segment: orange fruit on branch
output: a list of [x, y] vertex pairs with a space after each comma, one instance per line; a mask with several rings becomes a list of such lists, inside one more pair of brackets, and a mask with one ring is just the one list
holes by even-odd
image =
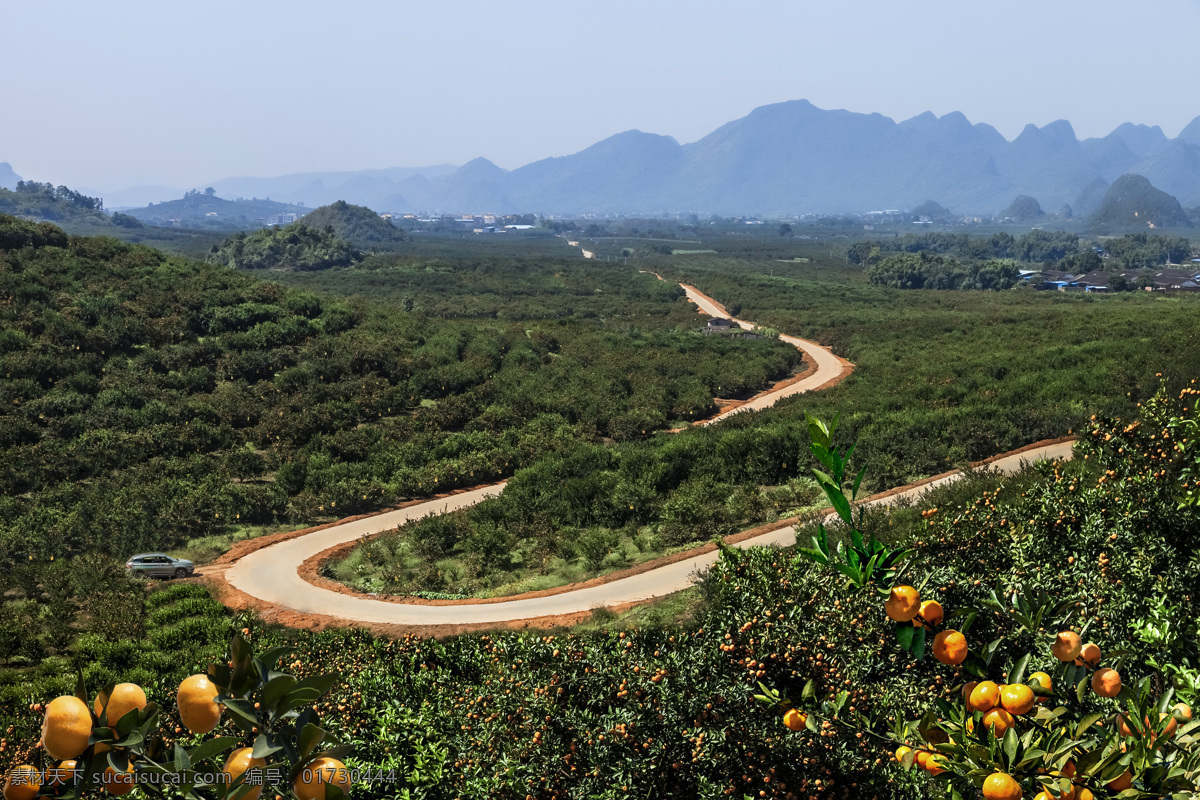
[[905, 756], [910, 752], [912, 752], [912, 748], [905, 745], [902, 745], [895, 750], [895, 759], [898, 763], [902, 763]]
[[796, 709], [792, 708], [787, 710], [783, 716], [783, 722], [786, 727], [793, 731], [800, 731], [806, 729], [807, 716]]
[[1000, 702], [1004, 709], [1010, 713], [1017, 716], [1028, 713], [1034, 707], [1035, 699], [1031, 688], [1022, 684], [1008, 684], [1000, 689]]
[[924, 766], [926, 770], [930, 775], [935, 776], [945, 772], [945, 760], [943, 756], [936, 754], [931, 754], [927, 759]]
[[218, 688], [204, 674], [196, 674], [182, 680], [177, 692], [177, 703], [180, 719], [192, 733], [208, 733], [216, 727], [221, 715], [221, 708], [215, 700], [219, 693]]
[[971, 681], [964, 685], [961, 691], [964, 703], [970, 710], [970, 699], [972, 693], [979, 683], [978, 681]]
[[72, 695], [65, 695], [54, 699], [46, 707], [42, 732], [42, 742], [48, 754], [58, 760], [72, 759], [82, 754], [87, 747], [92, 728], [92, 717], [84, 701]]
[[133, 767], [129, 765], [123, 773], [110, 766], [106, 766], [100, 782], [103, 789], [108, 793], [115, 796], [122, 796], [132, 791], [136, 786]]
[[14, 767], [8, 771], [3, 790], [3, 800], [34, 800], [37, 796], [42, 783], [42, 773], [37, 767], [25, 764]]
[[1130, 770], [1127, 770], [1113, 780], [1106, 784], [1106, 788], [1114, 792], [1120, 792], [1132, 787], [1133, 776]]
[[315, 760], [302, 769], [293, 784], [293, 789], [299, 800], [325, 800], [327, 785], [336, 786], [348, 795], [350, 788], [350, 775], [343, 762], [333, 758], [323, 757]]
[[[245, 747], [232, 751], [226, 761], [223, 773], [228, 777], [224, 785], [228, 786], [237, 780], [248, 770], [254, 768], [263, 768], [266, 764], [266, 760], [261, 758], [252, 758], [252, 747]], [[242, 797], [242, 800], [258, 800], [262, 791], [262, 786], [257, 786]]]
[[102, 712], [106, 712], [106, 721], [110, 727], [115, 727], [117, 722], [133, 709], [143, 710], [147, 704], [147, 698], [141, 687], [133, 683], [120, 683], [113, 687], [111, 695], [103, 691], [99, 692], [93, 706], [94, 713], [98, 719]]
[[1057, 634], [1055, 642], [1051, 647], [1052, 653], [1059, 661], [1068, 662], [1072, 661], [1079, 656], [1082, 650], [1082, 642], [1080, 636], [1072, 631], [1064, 631]]
[[1019, 783], [1011, 775], [997, 772], [985, 778], [982, 788], [983, 797], [989, 800], [1021, 800], [1023, 792]]
[[62, 762], [56, 767], [49, 768], [46, 772], [46, 785], [52, 789], [73, 784], [77, 779], [82, 777], [82, 773], [78, 770], [76, 760], [67, 760]]
[[903, 585], [891, 588], [889, 599], [885, 602], [885, 610], [889, 618], [897, 622], [910, 622], [920, 611], [920, 594], [913, 586]]
[[998, 684], [988, 679], [977, 684], [971, 693], [967, 705], [969, 710], [973, 711], [988, 712], [1000, 702], [1000, 688]]
[[1122, 686], [1121, 677], [1116, 670], [1109, 668], [1101, 668], [1094, 673], [1091, 680], [1091, 685], [1096, 694], [1105, 698], [1114, 698], [1120, 693]]
[[952, 665], [959, 665], [965, 660], [968, 654], [968, 647], [965, 637], [958, 630], [948, 629], [937, 634], [934, 638], [931, 650], [935, 658], [943, 664]]
[[1075, 665], [1083, 666], [1096, 667], [1099, 663], [1101, 656], [1100, 648], [1094, 643], [1089, 642], [1081, 646], [1080, 654], [1074, 661]]
[[1178, 703], [1173, 708], [1172, 712], [1176, 719], [1182, 721], [1191, 721], [1193, 717], [1193, 713], [1191, 707], [1184, 703]]
[[1015, 720], [1011, 713], [1002, 708], [995, 708], [985, 714], [982, 720], [984, 727], [991, 730], [994, 737], [999, 738], [1003, 736], [1007, 730], [1015, 725]]
[[1028, 677], [1029, 686], [1037, 696], [1038, 703], [1053, 693], [1053, 685], [1051, 677], [1046, 672], [1036, 672]]
[[922, 601], [919, 607], [918, 617], [913, 617], [912, 624], [916, 627], [922, 627], [922, 620], [926, 626], [935, 627], [941, 623], [944, 617], [944, 611], [942, 606], [935, 600]]

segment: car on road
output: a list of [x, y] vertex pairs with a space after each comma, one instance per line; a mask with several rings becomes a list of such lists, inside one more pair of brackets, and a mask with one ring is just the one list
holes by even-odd
[[145, 553], [132, 556], [126, 564], [127, 571], [136, 577], [182, 578], [193, 574], [195, 567], [194, 562], [184, 559], [176, 559], [162, 553]]

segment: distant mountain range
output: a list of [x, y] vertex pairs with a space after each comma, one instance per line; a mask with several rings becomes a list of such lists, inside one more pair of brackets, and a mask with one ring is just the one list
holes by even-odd
[[[399, 168], [336, 173], [308, 173], [272, 178], [231, 178], [209, 184], [223, 197], [264, 198], [311, 207], [341, 200], [382, 211], [441, 213], [670, 213], [787, 215], [801, 213], [857, 213], [886, 209], [910, 209], [932, 199], [956, 214], [994, 214], [1025, 195], [1053, 214], [1069, 204], [1077, 216], [1097, 211], [1111, 182], [1126, 173], [1141, 175], [1188, 207], [1200, 205], [1200, 116], [1172, 140], [1159, 128], [1125, 123], [1105, 137], [1079, 140], [1069, 122], [1057, 121], [1040, 128], [1029, 124], [1011, 143], [989, 124], [973, 124], [958, 111], [939, 118], [929, 112], [899, 123], [883, 115], [819, 109], [803, 99], [760, 107], [693, 143], [681, 145], [671, 137], [631, 130], [608, 138], [576, 154], [538, 161], [508, 172], [482, 157], [459, 167]], [[118, 208], [124, 193], [106, 193], [106, 208]], [[181, 195], [180, 189], [155, 198], [140, 197], [137, 204]]]

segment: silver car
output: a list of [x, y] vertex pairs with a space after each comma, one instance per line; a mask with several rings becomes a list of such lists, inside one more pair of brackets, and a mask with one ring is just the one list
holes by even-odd
[[161, 553], [146, 553], [133, 556], [126, 564], [126, 568], [136, 577], [182, 578], [193, 574], [195, 567], [193, 562], [183, 559], [176, 559]]

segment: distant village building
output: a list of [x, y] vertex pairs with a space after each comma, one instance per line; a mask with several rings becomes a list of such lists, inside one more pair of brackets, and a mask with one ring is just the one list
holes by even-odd
[[288, 225], [297, 221], [297, 214], [293, 213], [281, 213], [270, 216], [266, 220], [267, 227], [275, 226]]
[[744, 330], [737, 326], [733, 325], [729, 319], [717, 317], [714, 317], [709, 319], [705, 327], [701, 329], [704, 335], [720, 335], [746, 339], [762, 339], [761, 334]]

